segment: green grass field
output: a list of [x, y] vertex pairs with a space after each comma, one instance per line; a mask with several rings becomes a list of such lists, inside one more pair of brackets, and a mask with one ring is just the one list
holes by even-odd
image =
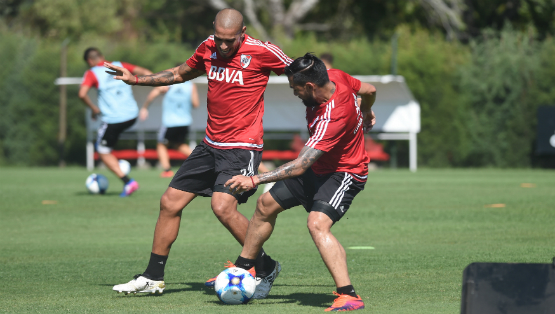
[[[132, 198], [120, 199], [121, 182], [106, 171], [99, 171], [109, 178], [111, 185], [107, 195], [88, 195], [84, 185], [88, 172], [82, 169], [0, 168], [0, 279], [0, 312], [19, 313], [123, 313], [322, 313], [333, 300], [334, 284], [306, 229], [306, 212], [301, 208], [292, 209], [280, 215], [273, 235], [265, 246], [267, 252], [282, 263], [283, 269], [269, 297], [240, 306], [226, 306], [221, 304], [213, 291], [204, 288], [203, 282], [221, 271], [226, 260], [235, 260], [241, 248], [211, 213], [209, 198], [198, 198], [184, 211], [179, 238], [173, 247], [166, 270], [166, 290], [162, 296], [119, 295], [111, 290], [113, 285], [126, 282], [146, 268], [150, 252], [153, 230], [157, 217], [159, 199], [170, 180], [158, 178], [159, 171], [133, 171], [132, 175], [142, 186]], [[350, 275], [355, 287], [366, 303], [366, 313], [458, 313], [460, 309], [462, 271], [470, 262], [522, 262], [549, 263], [555, 254], [555, 171], [535, 170], [422, 170], [414, 174], [404, 170], [372, 172], [366, 186], [346, 215], [332, 230], [347, 251]], [[256, 202], [252, 199], [239, 210], [250, 218]], [[375, 248], [364, 250], [346, 249], [354, 246], [370, 246]], [[505, 204], [505, 207], [485, 207], [489, 204]], [[533, 183], [532, 187], [521, 187], [521, 183]], [[44, 200], [56, 201], [56, 204], [43, 204]]]

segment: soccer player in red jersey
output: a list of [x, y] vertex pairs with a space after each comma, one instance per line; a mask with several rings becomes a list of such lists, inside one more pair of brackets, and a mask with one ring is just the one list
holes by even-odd
[[[267, 173], [251, 176], [235, 176], [224, 184], [235, 192], [247, 191], [262, 183], [278, 181], [271, 190], [260, 197], [257, 202], [256, 210], [250, 222], [242, 252], [235, 262], [235, 266], [250, 270], [259, 250], [272, 233], [277, 216], [280, 212], [302, 204], [308, 213], [308, 228], [325, 264], [330, 272], [336, 284], [338, 297], [326, 311], [348, 311], [365, 308], [362, 299], [356, 294], [349, 278], [345, 250], [330, 230], [334, 223], [338, 222], [348, 210], [355, 196], [364, 189], [368, 174], [368, 157], [364, 148], [363, 122], [365, 113], [369, 113], [375, 97], [375, 89], [372, 85], [361, 82], [340, 71], [334, 72], [327, 71], [323, 61], [308, 53], [303, 57], [296, 59], [285, 71], [295, 95], [299, 97], [306, 107], [306, 116], [310, 137], [297, 159]], [[361, 109], [357, 104], [356, 93], [363, 94]]]
[[[207, 109], [208, 113], [206, 135], [203, 142], [197, 146], [175, 175], [161, 199], [159, 217], [155, 229], [152, 251], [148, 267], [143, 274], [126, 284], [114, 286], [113, 290], [120, 292], [162, 292], [165, 286], [163, 281], [164, 269], [171, 246], [177, 237], [183, 209], [198, 195], [212, 198], [211, 202], [213, 213], [242, 246], [249, 223], [247, 218], [237, 211], [237, 204], [245, 202], [256, 191], [234, 194], [222, 185], [237, 174], [255, 175], [261, 160], [263, 128], [264, 99], [263, 95], [271, 72], [280, 75], [291, 61], [277, 46], [257, 40], [246, 34], [241, 13], [232, 9], [224, 9], [217, 14], [214, 23], [214, 35], [207, 38], [184, 64], [153, 75], [135, 77], [124, 68], [109, 64], [105, 65], [116, 78], [132, 85], [160, 86], [181, 83], [207, 73], [208, 81]], [[265, 298], [272, 284], [265, 279], [275, 277], [281, 268], [278, 262], [272, 259], [260, 249], [255, 265], [257, 284], [255, 298]], [[213, 285], [213, 280], [209, 280], [206, 285]]]
[[[91, 47], [86, 50], [84, 54], [84, 59], [90, 68], [85, 73], [78, 95], [85, 104], [91, 108], [93, 120], [97, 115], [101, 114], [102, 123], [97, 133], [98, 137], [96, 144], [96, 149], [103, 163], [117, 176], [123, 181], [124, 187], [120, 196], [125, 197], [130, 195], [136, 191], [139, 187], [138, 183], [122, 172], [117, 159], [111, 152], [118, 140], [121, 133], [132, 126], [135, 122], [139, 111], [138, 107], [133, 95], [131, 87], [119, 81], [115, 81], [106, 73], [103, 66], [106, 62], [101, 52], [97, 48]], [[153, 74], [150, 70], [124, 62], [116, 61], [109, 62], [118, 66], [122, 66], [135, 75], [144, 75]], [[98, 107], [91, 101], [87, 94], [91, 88], [96, 88], [98, 92]]]

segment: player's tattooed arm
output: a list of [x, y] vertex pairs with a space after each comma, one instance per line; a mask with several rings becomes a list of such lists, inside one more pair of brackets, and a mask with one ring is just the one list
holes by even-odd
[[325, 153], [323, 151], [306, 146], [301, 150], [300, 155], [296, 159], [281, 166], [272, 171], [257, 175], [254, 180], [256, 184], [261, 184], [265, 183], [278, 181], [283, 180], [289, 178], [298, 176], [302, 174], [317, 160]]
[[241, 193], [252, 189], [255, 185], [283, 180], [289, 178], [301, 175], [317, 160], [324, 154], [324, 151], [305, 146], [301, 151], [296, 159], [279, 167], [272, 171], [261, 174], [251, 177], [240, 175], [235, 176], [229, 180], [224, 185], [225, 187], [229, 187], [234, 194]]
[[150, 75], [135, 76], [128, 70], [122, 67], [119, 67], [109, 63], [105, 63], [104, 66], [112, 71], [105, 71], [109, 74], [114, 75], [114, 78], [122, 81], [129, 85], [158, 86], [170, 85], [180, 83], [193, 79], [205, 73], [206, 72], [200, 70], [191, 68], [185, 63], [179, 66]]
[[189, 67], [185, 62], [181, 65], [155, 74], [143, 76], [139, 76], [137, 85], [157, 86], [166, 85], [170, 85], [184, 82], [195, 78], [205, 73], [203, 71]]

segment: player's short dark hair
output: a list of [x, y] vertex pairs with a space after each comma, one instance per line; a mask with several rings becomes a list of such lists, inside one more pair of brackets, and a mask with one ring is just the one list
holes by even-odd
[[324, 53], [320, 55], [320, 59], [323, 61], [328, 62], [330, 65], [333, 64], [334, 57], [333, 56], [331, 53]]
[[306, 53], [304, 56], [296, 59], [289, 65], [285, 67], [285, 73], [288, 77], [292, 76], [293, 84], [298, 85], [304, 85], [308, 82], [311, 82], [315, 84], [320, 87], [324, 86], [325, 84], [329, 82], [329, 79], [325, 65], [319, 58], [310, 53]]
[[86, 49], [84, 53], [84, 59], [85, 63], [88, 59], [95, 59], [99, 57], [102, 57], [102, 54], [99, 49], [98, 49], [94, 47], [90, 47]]

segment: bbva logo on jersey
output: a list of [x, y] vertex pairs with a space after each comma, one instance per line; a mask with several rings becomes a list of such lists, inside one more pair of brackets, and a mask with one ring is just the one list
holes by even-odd
[[230, 69], [222, 67], [211, 66], [210, 70], [208, 74], [208, 79], [211, 80], [215, 79], [222, 82], [225, 78], [225, 83], [233, 83], [238, 82], [240, 85], [244, 85], [243, 80], [243, 76], [242, 71], [232, 69], [230, 73]]

